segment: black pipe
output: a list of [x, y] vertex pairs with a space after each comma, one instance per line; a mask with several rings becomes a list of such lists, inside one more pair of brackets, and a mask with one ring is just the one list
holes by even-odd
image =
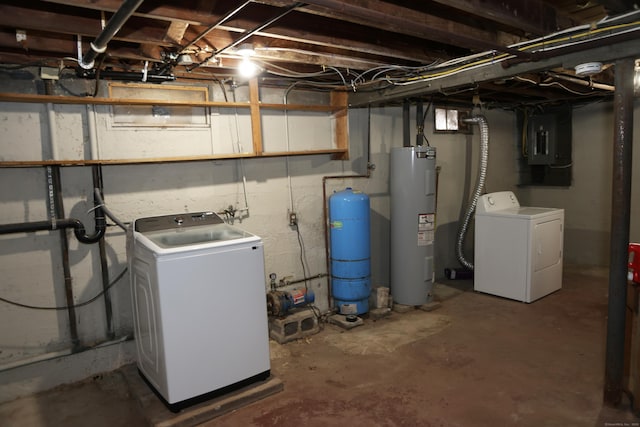
[[[113, 339], [115, 336], [113, 320], [113, 313], [111, 295], [108, 291], [110, 283], [106, 250], [106, 243], [104, 238], [100, 238], [98, 243], [99, 247], [99, 251], [104, 303], [105, 307], [106, 329], [107, 339]], [[92, 175], [94, 191], [94, 203], [98, 203], [98, 206], [102, 206], [103, 202], [103, 197], [102, 192], [103, 186], [101, 166], [99, 165], [94, 165], [92, 171]]]
[[627, 278], [628, 250], [630, 223], [633, 124], [633, 97], [634, 59], [627, 58], [616, 61], [615, 66], [614, 122], [614, 139], [610, 252], [608, 305], [604, 395], [605, 404], [616, 406], [621, 403], [623, 390]]
[[[82, 243], [89, 244], [96, 243], [104, 236], [106, 229], [106, 221], [103, 210], [100, 206], [99, 202], [94, 195], [94, 203], [95, 227], [94, 234], [88, 236], [84, 225], [80, 220], [73, 218], [60, 218], [62, 219], [53, 218], [47, 221], [40, 221], [8, 224], [0, 225], [0, 235], [5, 234], [42, 231], [46, 230], [51, 231], [61, 229], [73, 228], [75, 237]], [[57, 172], [58, 178], [59, 181], [59, 172]]]
[[[69, 257], [69, 248], [68, 237], [65, 228], [59, 229], [64, 281], [65, 299], [66, 303], [72, 347], [72, 351], [76, 351], [81, 347], [77, 327], [77, 322], [74, 304], [73, 287]], [[53, 211], [56, 217], [64, 218], [64, 212], [63, 198], [61, 190], [61, 183], [59, 167], [55, 166], [47, 169], [47, 172], [51, 174], [50, 181], [52, 196], [50, 200], [53, 205]]]
[[106, 51], [107, 45], [128, 19], [132, 16], [135, 11], [141, 4], [144, 0], [125, 0], [120, 7], [111, 18], [96, 39], [90, 44], [91, 48], [80, 60], [80, 65], [82, 68], [89, 69], [93, 68], [95, 58], [100, 54]]
[[403, 147], [407, 147], [411, 146], [410, 133], [410, 103], [408, 99], [403, 100]]
[[[131, 81], [153, 83], [160, 83], [170, 81], [175, 81], [176, 79], [175, 75], [171, 74], [166, 75], [156, 74], [146, 74], [142, 72], [131, 72], [107, 70], [100, 70], [100, 79], [110, 79], [124, 81]], [[89, 79], [95, 80], [97, 74], [96, 70], [85, 70], [77, 67], [76, 73], [77, 77]]]
[[416, 126], [417, 130], [416, 139], [416, 146], [422, 146], [424, 139], [424, 128], [423, 113], [424, 115], [423, 108], [423, 101], [418, 101], [416, 105]]

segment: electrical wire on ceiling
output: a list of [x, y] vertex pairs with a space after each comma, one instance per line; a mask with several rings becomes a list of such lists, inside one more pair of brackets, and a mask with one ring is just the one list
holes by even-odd
[[[357, 74], [350, 82], [346, 82], [343, 75], [336, 68], [336, 72], [340, 76], [340, 80], [326, 80], [319, 81], [317, 77], [331, 77], [325, 71], [314, 73], [299, 73], [263, 60], [263, 68], [266, 73], [286, 78], [305, 80], [304, 85], [329, 90], [342, 89], [360, 91], [370, 88], [375, 90], [390, 86], [401, 86], [414, 84], [446, 77], [505, 61], [516, 57], [511, 54], [494, 51], [487, 51], [443, 62], [435, 62], [422, 66], [411, 67], [394, 65], [380, 66], [369, 69]], [[640, 21], [617, 23], [628, 18], [636, 16], [640, 11], [636, 11], [615, 17], [608, 17], [594, 24], [595, 28], [591, 25], [583, 25], [570, 28], [542, 37], [513, 44], [507, 47], [523, 52], [540, 53], [598, 40], [604, 40], [610, 37], [640, 30]], [[564, 84], [553, 85], [566, 88]], [[584, 93], [575, 92], [580, 95]]]

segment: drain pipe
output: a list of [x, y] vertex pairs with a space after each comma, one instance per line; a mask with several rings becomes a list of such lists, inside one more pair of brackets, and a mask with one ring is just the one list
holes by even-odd
[[62, 229], [73, 228], [75, 237], [82, 243], [89, 244], [96, 243], [104, 236], [106, 228], [106, 222], [103, 210], [94, 194], [94, 200], [95, 230], [92, 235], [88, 235], [84, 225], [80, 220], [73, 218], [57, 218], [58, 214], [47, 221], [41, 221], [18, 223], [0, 225], [0, 234], [7, 234], [42, 231], [52, 231]]
[[611, 226], [607, 329], [605, 370], [604, 403], [614, 407], [621, 403], [623, 389], [625, 345], [628, 256], [628, 249], [630, 226], [632, 172], [633, 118], [634, 103], [633, 94], [634, 58], [626, 58], [615, 62], [614, 125], [614, 135]]
[[[104, 238], [100, 238], [98, 242], [100, 263], [101, 276], [103, 292], [103, 297], [105, 310], [106, 328], [106, 334], [108, 339], [111, 340], [115, 338], [112, 303], [111, 299], [111, 295], [108, 291], [110, 282], [107, 258], [106, 249], [106, 243]], [[101, 166], [97, 165], [92, 168], [92, 179], [94, 190], [94, 199], [104, 211], [102, 195], [103, 184]]]
[[410, 102], [407, 98], [403, 102], [403, 147], [407, 147], [411, 146], [410, 133]]
[[464, 120], [465, 122], [473, 124], [478, 124], [480, 129], [481, 145], [481, 149], [480, 166], [475, 189], [471, 201], [467, 207], [462, 224], [458, 232], [456, 244], [456, 252], [457, 258], [461, 265], [470, 270], [474, 269], [473, 263], [467, 260], [464, 255], [463, 246], [468, 227], [485, 183], [488, 161], [488, 152], [489, 134], [487, 122], [485, 116], [475, 116]]
[[[69, 245], [68, 238], [65, 228], [59, 229], [60, 245], [64, 278], [65, 299], [66, 303], [72, 347], [72, 352], [80, 351], [81, 346], [77, 328], [77, 320], [74, 305], [73, 287], [69, 256]], [[59, 167], [55, 167], [47, 166], [47, 179], [50, 211], [53, 215], [51, 218], [53, 223], [58, 218], [64, 217], [64, 210]]]
[[92, 69], [94, 66], [95, 58], [106, 51], [107, 45], [128, 19], [132, 16], [135, 11], [141, 4], [144, 0], [125, 0], [108, 22], [102, 31], [98, 36], [90, 45], [91, 48], [83, 58], [79, 58], [79, 65], [84, 69]]

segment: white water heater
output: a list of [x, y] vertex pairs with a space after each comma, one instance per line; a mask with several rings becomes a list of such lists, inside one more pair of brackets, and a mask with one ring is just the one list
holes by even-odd
[[394, 303], [405, 305], [421, 305], [429, 302], [434, 281], [434, 251], [436, 195], [436, 148], [427, 146], [392, 147], [390, 169], [391, 223], [391, 279], [390, 288]]

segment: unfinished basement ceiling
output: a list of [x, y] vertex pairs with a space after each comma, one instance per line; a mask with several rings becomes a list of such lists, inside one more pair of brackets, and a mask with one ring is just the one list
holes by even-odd
[[[124, 2], [117, 0], [11, 0], [0, 3], [0, 60], [4, 73], [10, 72], [12, 64], [62, 68], [61, 78], [81, 76], [85, 78], [124, 79], [122, 72], [180, 80], [235, 80], [239, 60], [238, 47], [249, 42], [256, 52], [252, 58], [261, 68], [260, 79], [263, 84], [308, 86], [323, 89], [342, 89], [362, 93], [411, 84], [435, 75], [444, 75], [473, 62], [490, 62], [496, 59], [520, 63], [532, 63], [562, 50], [567, 45], [601, 45], [640, 40], [640, 14], [629, 13], [637, 9], [636, 0], [560, 0], [556, 1], [476, 0], [381, 1], [377, 0], [311, 0], [301, 3], [284, 0], [143, 1], [109, 43], [106, 53], [98, 57], [92, 69], [78, 67], [78, 58], [89, 51], [89, 45]], [[507, 106], [581, 101], [611, 96], [613, 85], [611, 63], [604, 63], [601, 71], [591, 76], [576, 76], [573, 68], [555, 68], [485, 81], [480, 72], [473, 83], [449, 90], [431, 91], [428, 99]], [[566, 29], [575, 30], [547, 38]], [[543, 49], [546, 42], [555, 49]]]

